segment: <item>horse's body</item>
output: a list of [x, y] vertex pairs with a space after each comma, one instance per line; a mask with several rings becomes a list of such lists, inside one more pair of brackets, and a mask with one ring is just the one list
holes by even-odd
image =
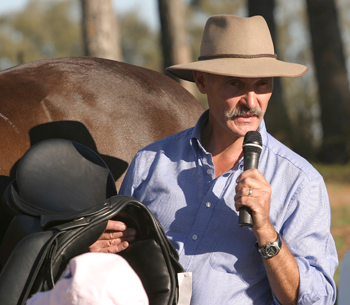
[[[111, 162], [108, 157], [114, 158], [129, 163], [137, 151], [148, 144], [169, 135], [194, 125], [199, 116], [203, 112], [203, 108], [188, 92], [175, 82], [162, 74], [150, 70], [127, 64], [98, 58], [77, 57], [44, 60], [22, 65], [0, 72], [0, 176], [11, 176], [11, 168], [30, 146], [44, 139], [56, 137], [67, 138], [84, 144], [102, 154], [107, 162]], [[121, 176], [120, 172], [115, 178], [118, 182]]]
[[173, 80], [157, 72], [131, 65], [99, 58], [76, 57], [44, 60], [18, 66], [0, 72], [0, 195], [6, 186], [14, 177], [16, 163], [31, 145], [48, 138], [63, 138], [75, 141], [90, 147], [101, 155], [111, 169], [118, 188], [128, 165], [137, 151], [148, 144], [169, 135], [193, 126], [204, 109], [189, 93]]

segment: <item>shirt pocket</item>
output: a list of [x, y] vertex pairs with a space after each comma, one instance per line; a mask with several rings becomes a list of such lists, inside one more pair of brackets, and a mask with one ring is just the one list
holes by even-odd
[[251, 230], [239, 227], [237, 229], [229, 230], [228, 234], [221, 235], [218, 239], [214, 250], [210, 258], [210, 264], [212, 268], [218, 271], [237, 275], [242, 280], [245, 282], [252, 282], [252, 280], [257, 281], [266, 276], [266, 274], [262, 259], [255, 246], [256, 239]]

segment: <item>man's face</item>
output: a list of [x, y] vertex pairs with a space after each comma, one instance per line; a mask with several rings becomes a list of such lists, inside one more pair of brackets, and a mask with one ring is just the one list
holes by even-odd
[[210, 122], [214, 128], [218, 128], [224, 132], [228, 132], [242, 138], [248, 131], [257, 130], [260, 123], [267, 108], [269, 100], [272, 94], [273, 82], [273, 78], [241, 78], [217, 75], [199, 72], [194, 72], [197, 85], [201, 93], [207, 94], [208, 103], [210, 111]]

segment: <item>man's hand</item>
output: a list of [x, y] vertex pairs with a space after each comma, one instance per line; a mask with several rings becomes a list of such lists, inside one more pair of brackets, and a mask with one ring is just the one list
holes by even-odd
[[[252, 211], [254, 222], [252, 229], [260, 245], [263, 245], [276, 239], [276, 233], [269, 219], [271, 194], [271, 187], [262, 174], [256, 169], [251, 169], [243, 172], [237, 179], [236, 194], [234, 199], [237, 211], [243, 206], [249, 207]], [[249, 193], [250, 189], [252, 190], [250, 196]]]
[[105, 231], [97, 241], [89, 247], [89, 252], [96, 252], [115, 253], [119, 252], [125, 249], [129, 246], [129, 242], [135, 239], [136, 235], [136, 230], [132, 228], [127, 228], [125, 224], [121, 221], [109, 220]]

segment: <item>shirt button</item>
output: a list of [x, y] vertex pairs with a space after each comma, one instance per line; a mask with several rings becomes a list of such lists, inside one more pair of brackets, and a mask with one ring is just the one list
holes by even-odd
[[213, 169], [207, 169], [207, 174], [210, 175], [211, 175], [213, 171], [211, 170]]
[[211, 203], [209, 202], [207, 202], [206, 205], [207, 208], [211, 207]]
[[198, 236], [197, 235], [193, 235], [192, 238], [193, 240], [197, 240]]

